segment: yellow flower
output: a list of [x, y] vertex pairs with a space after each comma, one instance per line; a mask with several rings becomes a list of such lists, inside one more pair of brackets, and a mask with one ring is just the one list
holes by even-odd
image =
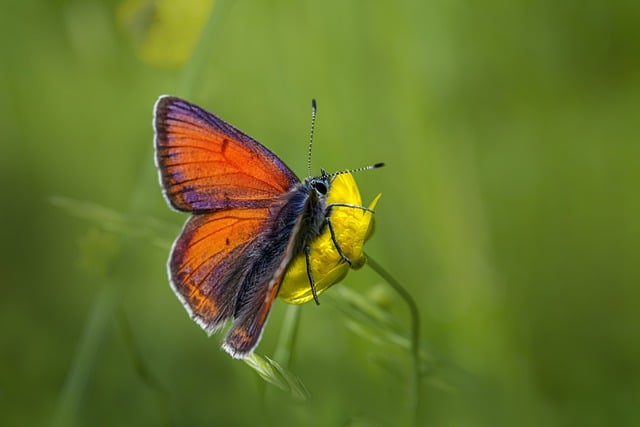
[[[374, 218], [371, 212], [350, 207], [334, 206], [329, 216], [335, 232], [336, 239], [345, 255], [350, 259], [352, 268], [358, 269], [367, 261], [363, 251], [364, 242], [369, 239], [374, 229]], [[329, 228], [325, 227], [324, 232], [311, 244], [310, 262], [316, 290], [318, 295], [334, 284], [342, 280], [346, 275], [349, 269], [349, 264], [342, 259], [331, 238]], [[305, 257], [303, 253], [293, 260], [281, 286], [278, 296], [286, 302], [292, 304], [300, 304], [310, 301], [313, 297], [308, 277]], [[326, 203], [344, 203], [362, 206], [362, 202], [358, 187], [351, 173], [344, 173], [336, 176], [331, 184]], [[378, 194], [368, 207], [373, 210], [382, 194]]]

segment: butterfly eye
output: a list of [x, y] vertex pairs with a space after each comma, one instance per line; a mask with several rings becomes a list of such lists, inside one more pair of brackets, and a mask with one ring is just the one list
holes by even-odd
[[321, 181], [315, 181], [314, 183], [314, 187], [316, 191], [322, 195], [326, 195], [327, 193], [327, 187], [325, 183]]

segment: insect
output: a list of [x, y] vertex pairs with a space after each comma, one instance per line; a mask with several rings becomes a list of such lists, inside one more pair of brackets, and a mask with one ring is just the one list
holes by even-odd
[[[371, 208], [345, 203], [327, 203], [327, 195], [336, 176], [347, 171], [328, 174], [323, 170], [319, 176], [306, 178], [303, 182], [273, 153], [260, 143], [216, 116], [193, 104], [176, 97], [161, 96], [155, 104], [154, 119], [156, 163], [165, 197], [172, 208], [191, 214], [173, 245], [168, 263], [168, 271], [172, 288], [192, 318], [210, 335], [231, 321], [231, 325], [222, 346], [233, 358], [243, 358], [249, 355], [259, 343], [269, 312], [292, 260], [303, 253], [306, 260], [308, 281], [314, 300], [318, 302], [310, 261], [311, 245], [327, 228], [342, 262], [351, 264], [336, 239], [330, 213], [338, 206], [372, 213]], [[316, 109], [314, 100], [309, 153], [311, 148]], [[382, 163], [355, 170], [379, 168]]]

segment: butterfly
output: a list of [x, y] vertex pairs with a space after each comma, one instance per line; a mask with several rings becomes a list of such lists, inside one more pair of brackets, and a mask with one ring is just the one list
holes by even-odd
[[[371, 208], [345, 203], [327, 203], [327, 195], [334, 179], [340, 172], [331, 175], [322, 170], [321, 175], [300, 180], [274, 153], [252, 138], [208, 111], [179, 98], [165, 95], [160, 97], [154, 106], [155, 158], [164, 195], [171, 208], [191, 214], [172, 247], [168, 263], [168, 272], [172, 288], [192, 318], [210, 335], [232, 321], [222, 346], [234, 358], [246, 358], [259, 343], [268, 315], [292, 260], [303, 254], [305, 258], [308, 281], [314, 299], [318, 302], [310, 261], [311, 245], [328, 228], [341, 262], [350, 263], [336, 239], [331, 219], [331, 209], [340, 206], [372, 212]], [[313, 107], [312, 136], [315, 117], [315, 100]], [[360, 169], [380, 168], [381, 163]]]

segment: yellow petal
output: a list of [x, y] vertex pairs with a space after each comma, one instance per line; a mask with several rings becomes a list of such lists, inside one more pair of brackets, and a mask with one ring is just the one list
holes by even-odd
[[[352, 207], [334, 206], [332, 210], [330, 216], [337, 240], [344, 254], [351, 260], [353, 268], [360, 268], [366, 261], [363, 251], [363, 246], [372, 234], [374, 227], [374, 218], [372, 213]], [[349, 265], [342, 259], [332, 240], [328, 226], [324, 231], [311, 245], [310, 262], [317, 294], [321, 294], [325, 290], [345, 277], [349, 269]], [[302, 304], [313, 299], [307, 272], [305, 255], [301, 254], [294, 259], [291, 264], [280, 289], [278, 296], [286, 302], [293, 304]], [[331, 184], [326, 203], [345, 203], [359, 206], [363, 206], [358, 187], [351, 173], [344, 173], [336, 176]], [[369, 209], [374, 209], [381, 195], [379, 194], [370, 205]]]

